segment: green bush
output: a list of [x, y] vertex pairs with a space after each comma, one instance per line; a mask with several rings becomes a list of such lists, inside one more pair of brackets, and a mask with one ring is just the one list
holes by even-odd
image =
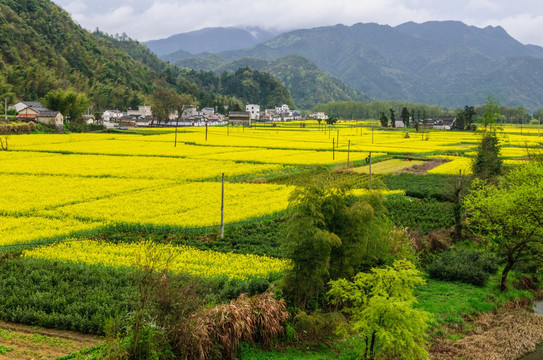
[[[136, 288], [134, 270], [111, 268], [74, 263], [52, 262], [41, 260], [15, 258], [3, 260], [0, 264], [0, 319], [13, 322], [66, 330], [72, 330], [84, 333], [103, 334], [107, 319], [117, 316], [125, 316], [130, 310]], [[241, 293], [255, 295], [265, 292], [273, 282], [279, 278], [281, 274], [277, 273], [264, 278], [251, 278], [247, 280], [229, 280], [226, 276], [212, 279], [203, 279], [186, 276], [187, 281], [193, 281], [199, 284], [202, 290], [200, 295], [209, 304], [224, 302], [237, 298]]]
[[439, 202], [433, 199], [416, 199], [403, 196], [390, 196], [383, 202], [389, 212], [389, 217], [396, 225], [416, 230], [423, 234], [426, 234], [431, 231], [451, 227], [454, 223], [454, 203], [444, 202]]
[[88, 333], [102, 334], [105, 320], [117, 313], [127, 313], [130, 307], [130, 301], [134, 288], [132, 280], [127, 271], [65, 263], [20, 259], [7, 259], [0, 264], [0, 318], [13, 322]]
[[428, 267], [428, 272], [431, 278], [448, 281], [458, 281], [479, 286], [484, 286], [490, 275], [497, 273], [498, 268], [495, 256], [491, 254], [470, 250], [462, 249], [455, 251], [447, 251], [442, 253], [432, 261]]
[[458, 176], [454, 175], [427, 174], [423, 175], [413, 174], [400, 174], [385, 177], [382, 181], [391, 190], [404, 190], [407, 196], [423, 199], [434, 199], [438, 201], [451, 201], [452, 189], [451, 184], [458, 179]]

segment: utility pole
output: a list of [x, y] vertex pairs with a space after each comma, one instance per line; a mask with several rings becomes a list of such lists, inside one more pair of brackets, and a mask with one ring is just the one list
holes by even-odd
[[224, 182], [225, 184], [224, 177], [224, 173], [222, 173], [222, 183], [221, 202], [221, 239], [225, 238], [224, 237], [224, 191]]
[[5, 109], [5, 119], [7, 122], [7, 100], [8, 100], [6, 96], [4, 100], [5, 100], [4, 111]]
[[369, 152], [369, 155], [367, 159], [369, 163], [369, 189], [371, 189], [372, 183], [372, 165], [371, 152]]
[[333, 152], [333, 160], [335, 160], [335, 138], [333, 138], [332, 150]]
[[350, 152], [350, 145], [351, 141], [349, 139], [348, 142], [348, 149], [347, 164], [347, 168], [349, 168]]

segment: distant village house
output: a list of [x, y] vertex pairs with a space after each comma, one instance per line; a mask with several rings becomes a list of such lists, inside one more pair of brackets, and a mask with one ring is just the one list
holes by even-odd
[[12, 107], [17, 111], [17, 119], [25, 121], [31, 121], [42, 124], [55, 127], [60, 130], [63, 128], [64, 122], [63, 115], [59, 112], [50, 110], [46, 108], [39, 102], [19, 102]]

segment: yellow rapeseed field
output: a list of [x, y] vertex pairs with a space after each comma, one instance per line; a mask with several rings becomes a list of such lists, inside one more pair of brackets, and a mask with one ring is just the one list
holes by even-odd
[[[177, 146], [174, 146], [175, 133], [172, 128], [160, 129], [140, 129], [125, 133], [23, 135], [11, 136], [9, 151], [0, 151], [0, 186], [3, 200], [0, 205], [2, 244], [24, 243], [89, 231], [109, 225], [180, 228], [214, 226], [220, 224], [220, 175], [226, 175], [225, 216], [226, 223], [240, 222], [277, 213], [286, 209], [292, 187], [268, 184], [262, 178], [283, 174], [303, 165], [345, 166], [347, 160], [360, 166], [371, 151], [374, 158], [390, 155], [425, 157], [447, 156], [452, 161], [435, 168], [430, 172], [445, 174], [470, 173], [470, 162], [481, 136], [479, 132], [422, 131], [418, 133], [369, 127], [367, 122], [343, 122], [331, 127], [319, 125], [315, 122], [302, 123], [295, 122], [249, 128], [235, 127], [209, 127], [207, 134], [204, 127], [180, 128], [177, 134]], [[508, 163], [514, 163], [525, 156], [523, 147], [542, 144], [536, 128], [520, 129], [507, 126], [497, 131]], [[397, 160], [374, 163], [373, 173], [391, 173], [418, 162]], [[365, 172], [368, 166], [361, 166], [356, 171]]]
[[256, 277], [266, 277], [273, 273], [281, 273], [289, 266], [287, 261], [270, 257], [247, 254], [222, 253], [208, 250], [204, 251], [185, 246], [175, 246], [143, 242], [128, 244], [115, 244], [92, 240], [73, 240], [24, 251], [22, 257], [59, 261], [79, 262], [91, 265], [98, 265], [110, 267], [141, 267], [151, 260], [155, 263], [163, 266], [174, 272], [183, 273], [206, 278], [213, 278], [221, 276], [225, 276], [231, 279], [238, 279], [245, 280]]

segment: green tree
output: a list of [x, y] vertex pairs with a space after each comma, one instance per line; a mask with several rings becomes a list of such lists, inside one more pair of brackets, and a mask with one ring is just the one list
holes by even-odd
[[336, 123], [339, 120], [336, 117], [330, 116], [326, 119], [326, 123], [329, 125], [332, 125]]
[[502, 170], [502, 160], [500, 156], [500, 149], [499, 140], [495, 131], [489, 131], [483, 133], [480, 145], [479, 145], [476, 158], [474, 160], [472, 167], [473, 173], [477, 178], [488, 179], [501, 174]]
[[380, 118], [380, 122], [382, 127], [388, 127], [388, 118], [384, 112], [381, 112]]
[[393, 108], [391, 108], [389, 109], [390, 115], [390, 120], [393, 128], [397, 127], [396, 126], [395, 117], [395, 112]]
[[377, 242], [370, 241], [379, 232], [378, 217], [385, 211], [379, 194], [371, 194], [364, 198], [357, 198], [349, 194], [349, 188], [344, 185], [334, 185], [331, 179], [324, 180], [319, 178], [306, 186], [295, 190], [291, 196], [289, 207], [290, 211], [286, 226], [286, 233], [281, 245], [286, 258], [292, 260], [292, 268], [284, 275], [284, 288], [287, 293], [292, 295], [294, 302], [304, 309], [307, 305], [326, 293], [326, 284], [331, 279], [353, 276], [363, 264], [376, 262], [373, 258], [379, 251], [376, 247]]
[[410, 116], [409, 112], [407, 108], [408, 107], [403, 107], [401, 113], [401, 117], [405, 127], [408, 128], [410, 125], [410, 120], [409, 122]]
[[58, 111], [72, 122], [79, 123], [83, 123], [83, 114], [88, 108], [90, 102], [86, 95], [81, 93], [77, 93], [76, 91], [71, 89], [65, 90], [61, 89], [57, 89], [46, 94], [42, 101], [43, 105], [49, 109], [54, 111]]
[[176, 109], [177, 105], [177, 93], [173, 89], [169, 87], [163, 82], [162, 82], [155, 85], [155, 90], [151, 93], [150, 100], [153, 116], [153, 123], [155, 119], [159, 123], [163, 122], [166, 123], [170, 120], [169, 116]]
[[541, 108], [537, 109], [533, 114], [533, 117], [538, 120], [540, 121], [543, 120], [543, 108]]
[[471, 192], [464, 198], [464, 203], [468, 216], [467, 221], [472, 230], [487, 240], [490, 248], [505, 260], [505, 266], [502, 272], [500, 286], [503, 291], [506, 287], [507, 276], [515, 264], [525, 262], [535, 262], [540, 266], [543, 262], [543, 180], [543, 165], [533, 162], [512, 170], [499, 184], [490, 184], [478, 179], [473, 182]]
[[428, 359], [428, 354], [425, 349], [426, 339], [426, 331], [430, 318], [430, 314], [422, 310], [412, 308], [416, 301], [413, 292], [415, 287], [425, 283], [420, 273], [413, 264], [405, 260], [398, 260], [390, 267], [372, 269], [370, 273], [357, 273], [352, 282], [344, 279], [329, 282], [331, 286], [329, 293], [332, 304], [343, 307], [343, 311], [347, 313], [351, 320], [347, 327], [343, 327], [338, 330], [342, 333], [361, 337], [363, 346], [360, 350], [359, 359], [369, 360], [378, 359]]
[[485, 109], [481, 120], [485, 128], [489, 127], [492, 128], [492, 127], [500, 116], [500, 101], [494, 95], [490, 95], [486, 98], [486, 102], [484, 108]]

